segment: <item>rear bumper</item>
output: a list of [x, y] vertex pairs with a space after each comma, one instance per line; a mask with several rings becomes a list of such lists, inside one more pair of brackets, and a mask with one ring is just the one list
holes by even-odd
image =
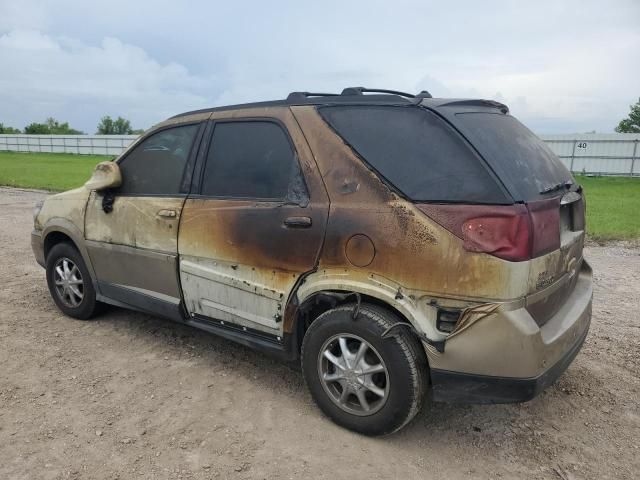
[[431, 370], [433, 400], [457, 403], [510, 403], [530, 400], [555, 381], [567, 368], [578, 353], [586, 338], [591, 320], [592, 296], [592, 279], [590, 267], [585, 263], [574, 288], [561, 309], [540, 328], [525, 308], [499, 312], [475, 323], [464, 332], [447, 340], [444, 353], [436, 354], [428, 351]]
[[34, 230], [31, 234], [31, 245], [35, 258], [37, 262], [40, 266], [45, 267], [44, 248], [42, 240], [42, 236], [41, 232]]
[[580, 350], [587, 336], [588, 328], [565, 355], [554, 365], [538, 377], [530, 378], [513, 378], [478, 375], [440, 370], [431, 370], [434, 400], [451, 403], [465, 403], [488, 404], [523, 402], [532, 399], [557, 380], [568, 367]]

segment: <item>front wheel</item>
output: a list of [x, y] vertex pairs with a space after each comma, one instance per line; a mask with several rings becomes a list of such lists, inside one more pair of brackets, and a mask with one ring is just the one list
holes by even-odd
[[97, 313], [101, 305], [96, 299], [96, 293], [88, 270], [78, 250], [68, 243], [59, 243], [52, 248], [46, 259], [46, 275], [48, 287], [53, 300], [62, 312], [71, 317], [84, 320], [91, 318]]
[[391, 312], [372, 305], [361, 305], [357, 319], [351, 318], [355, 305], [346, 305], [325, 312], [313, 322], [305, 334], [302, 350], [302, 367], [305, 379], [314, 399], [323, 412], [341, 426], [368, 435], [383, 435], [397, 431], [412, 420], [422, 406], [428, 384], [426, 356], [418, 340], [404, 327], [394, 329], [388, 337], [382, 338], [382, 332], [401, 320]]

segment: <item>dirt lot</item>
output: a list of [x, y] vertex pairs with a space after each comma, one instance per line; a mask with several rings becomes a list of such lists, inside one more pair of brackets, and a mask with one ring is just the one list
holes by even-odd
[[567, 479], [638, 478], [640, 467], [640, 249], [622, 245], [590, 246], [585, 254], [595, 270], [595, 297], [592, 329], [583, 350], [558, 383], [538, 398], [523, 405], [461, 406], [434, 404], [399, 434], [379, 439], [362, 437], [336, 427], [315, 408], [297, 369], [218, 338], [166, 321], [114, 308], [94, 321], [83, 322], [64, 317], [50, 300], [43, 271], [33, 259], [29, 243], [33, 205], [44, 194], [0, 188], [0, 278], [0, 479], [244, 478], [248, 479], [299, 478], [355, 479], [394, 478], [518, 478]]

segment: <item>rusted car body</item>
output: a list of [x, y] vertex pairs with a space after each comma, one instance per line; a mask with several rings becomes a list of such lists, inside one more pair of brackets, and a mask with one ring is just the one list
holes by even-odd
[[[582, 255], [584, 239], [584, 200], [578, 185], [549, 194], [542, 203], [512, 201], [493, 205], [412, 201], [389, 185], [323, 117], [319, 108], [338, 99], [294, 94], [286, 101], [211, 109], [180, 115], [157, 125], [114, 161], [118, 164], [153, 134], [178, 126], [193, 126], [195, 133], [179, 193], [119, 195], [118, 189], [82, 188], [49, 197], [37, 214], [31, 243], [37, 260], [44, 267], [48, 253], [59, 242], [71, 242], [78, 250], [90, 274], [97, 300], [164, 316], [291, 359], [299, 358], [302, 340], [308, 327], [322, 312], [343, 304], [371, 303], [394, 312], [423, 346], [429, 370], [428, 379], [434, 400], [490, 403], [528, 400], [553, 381], [574, 358], [586, 336], [591, 316], [591, 270]], [[280, 201], [203, 195], [201, 190], [212, 134], [218, 125], [236, 122], [271, 122], [284, 131], [298, 162], [300, 188]], [[522, 211], [532, 226], [537, 222], [557, 222], [558, 242], [547, 251], [514, 261], [468, 245], [467, 237], [455, 230], [477, 216], [508, 219]], [[426, 109], [447, 120], [448, 110], [495, 113], [498, 104], [423, 98], [407, 99], [394, 95], [356, 95], [349, 103]]]

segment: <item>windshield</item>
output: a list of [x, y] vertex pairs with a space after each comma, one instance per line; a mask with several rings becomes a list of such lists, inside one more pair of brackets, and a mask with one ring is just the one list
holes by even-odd
[[556, 192], [561, 184], [569, 184], [574, 182], [572, 175], [548, 146], [514, 117], [500, 113], [473, 113], [456, 113], [456, 125], [475, 147], [501, 179], [516, 201], [528, 201], [543, 197], [545, 191]]

